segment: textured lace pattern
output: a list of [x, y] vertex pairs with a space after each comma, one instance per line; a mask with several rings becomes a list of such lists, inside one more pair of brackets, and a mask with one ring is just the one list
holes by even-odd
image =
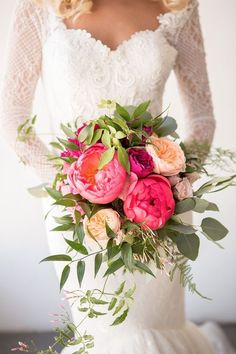
[[43, 181], [50, 181], [54, 173], [54, 169], [49, 164], [46, 157], [49, 151], [37, 135], [27, 143], [16, 142], [17, 127], [31, 114], [32, 106], [35, 90], [39, 77], [42, 78], [50, 111], [55, 135], [60, 121], [71, 120], [78, 116], [82, 122], [104, 112], [95, 107], [101, 98], [117, 99], [123, 104], [138, 104], [141, 100], [152, 99], [151, 112], [156, 113], [162, 111], [162, 99], [166, 82], [172, 69], [174, 69], [178, 82], [179, 89], [183, 102], [188, 130], [188, 140], [198, 139], [212, 141], [215, 124], [208, 78], [203, 39], [199, 19], [197, 0], [191, 0], [187, 8], [177, 13], [169, 13], [158, 16], [159, 26], [156, 30], [147, 30], [136, 32], [127, 40], [121, 43], [116, 50], [112, 50], [85, 30], [68, 30], [61, 19], [56, 16], [52, 9], [41, 10], [29, 0], [19, 0], [15, 12], [10, 35], [6, 69], [2, 88], [0, 117], [3, 130], [8, 139], [15, 148], [21, 159], [29, 165], [33, 166]]

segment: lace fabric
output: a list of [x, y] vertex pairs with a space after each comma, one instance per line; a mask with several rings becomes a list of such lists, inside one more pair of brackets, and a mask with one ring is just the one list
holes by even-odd
[[[106, 97], [119, 99], [124, 104], [136, 104], [143, 100], [151, 98], [153, 102], [152, 111], [156, 113], [161, 109], [162, 98], [165, 84], [171, 70], [175, 72], [182, 101], [185, 109], [186, 125], [188, 132], [188, 142], [194, 139], [212, 141], [215, 125], [203, 40], [199, 17], [197, 0], [191, 0], [188, 6], [183, 10], [177, 13], [168, 13], [158, 16], [159, 28], [155, 31], [150, 30], [137, 32], [129, 39], [121, 44], [116, 50], [112, 51], [100, 41], [95, 39], [86, 30], [68, 30], [58, 17], [52, 13], [52, 9], [42, 9], [38, 7], [30, 0], [19, 0], [14, 15], [10, 33], [6, 68], [2, 86], [0, 119], [3, 131], [9, 141], [15, 148], [17, 153], [25, 163], [35, 168], [36, 172], [44, 182], [51, 181], [55, 172], [46, 157], [49, 153], [48, 149], [37, 135], [26, 143], [16, 141], [17, 128], [32, 112], [32, 105], [37, 84], [39, 78], [43, 77], [45, 89], [51, 109], [52, 121], [57, 114], [62, 121], [64, 116], [72, 119], [78, 116], [85, 120], [93, 115], [102, 113], [94, 108], [100, 98]], [[140, 46], [150, 53], [144, 61]], [[64, 107], [57, 108], [58, 104], [65, 96]], [[96, 61], [91, 58], [92, 50], [96, 52]], [[129, 58], [128, 53], [135, 53], [135, 58]], [[90, 79], [86, 73], [90, 72]]]

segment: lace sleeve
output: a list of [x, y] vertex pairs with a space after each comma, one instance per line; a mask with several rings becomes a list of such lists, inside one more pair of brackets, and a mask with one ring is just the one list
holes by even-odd
[[194, 141], [211, 144], [213, 139], [215, 128], [215, 122], [212, 101], [211, 92], [208, 77], [205, 48], [200, 21], [198, 8], [199, 4], [198, 0], [191, 0], [185, 9], [176, 13], [169, 13], [159, 16], [160, 23], [162, 32], [170, 44], [176, 48], [177, 52], [177, 56], [174, 68], [179, 90], [185, 113], [186, 129], [186, 138], [185, 143], [190, 144]]
[[194, 140], [203, 143], [211, 144], [213, 139], [215, 128], [215, 122], [212, 101], [211, 92], [209, 84], [206, 59], [203, 36], [199, 17], [198, 4], [198, 0], [192, 0], [188, 8], [185, 13], [186, 19], [177, 33], [174, 44], [178, 52], [174, 69], [182, 102], [184, 107], [187, 130], [187, 135], [186, 142], [191, 144]]
[[47, 182], [51, 181], [55, 173], [54, 169], [47, 159], [46, 155], [50, 152], [37, 135], [33, 134], [26, 142], [21, 142], [17, 140], [17, 127], [24, 122], [26, 118], [31, 116], [32, 104], [38, 79], [40, 74], [41, 62], [42, 32], [41, 34], [42, 20], [40, 16], [40, 9], [33, 4], [30, 0], [19, 0], [14, 13], [8, 43], [8, 48], [6, 60], [6, 65], [1, 92], [0, 111], [0, 121], [3, 133], [9, 142], [14, 148], [17, 154], [24, 163], [33, 167], [42, 181]]

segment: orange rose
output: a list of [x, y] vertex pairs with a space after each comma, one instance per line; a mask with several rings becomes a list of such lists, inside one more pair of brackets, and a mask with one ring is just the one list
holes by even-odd
[[146, 149], [153, 159], [154, 163], [154, 172], [166, 176], [172, 176], [185, 171], [185, 161], [186, 161], [184, 153], [180, 146], [175, 142], [167, 138], [160, 138], [155, 135], [151, 135], [146, 145]]

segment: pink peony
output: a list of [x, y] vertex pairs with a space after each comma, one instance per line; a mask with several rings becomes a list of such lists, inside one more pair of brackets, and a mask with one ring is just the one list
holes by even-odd
[[144, 148], [137, 148], [133, 147], [128, 150], [131, 171], [135, 173], [138, 177], [143, 178], [147, 176], [149, 174], [153, 172], [154, 168], [154, 164], [153, 159]]
[[175, 203], [171, 189], [168, 179], [162, 176], [153, 174], [143, 179], [138, 180], [132, 179], [131, 182], [130, 187], [125, 198], [124, 205], [124, 211], [127, 217], [132, 221], [140, 223], [144, 222], [143, 228], [148, 227], [153, 230], [156, 230], [163, 227], [167, 221], [174, 213]]
[[81, 156], [71, 166], [68, 172], [68, 182], [72, 189], [74, 194], [79, 194], [92, 203], [104, 204], [109, 203], [116, 199], [121, 192], [124, 186], [126, 178], [126, 172], [123, 166], [119, 163], [116, 152], [113, 159], [100, 170], [98, 168], [101, 159], [101, 155], [107, 150], [107, 147], [100, 143], [98, 143], [85, 150]]

